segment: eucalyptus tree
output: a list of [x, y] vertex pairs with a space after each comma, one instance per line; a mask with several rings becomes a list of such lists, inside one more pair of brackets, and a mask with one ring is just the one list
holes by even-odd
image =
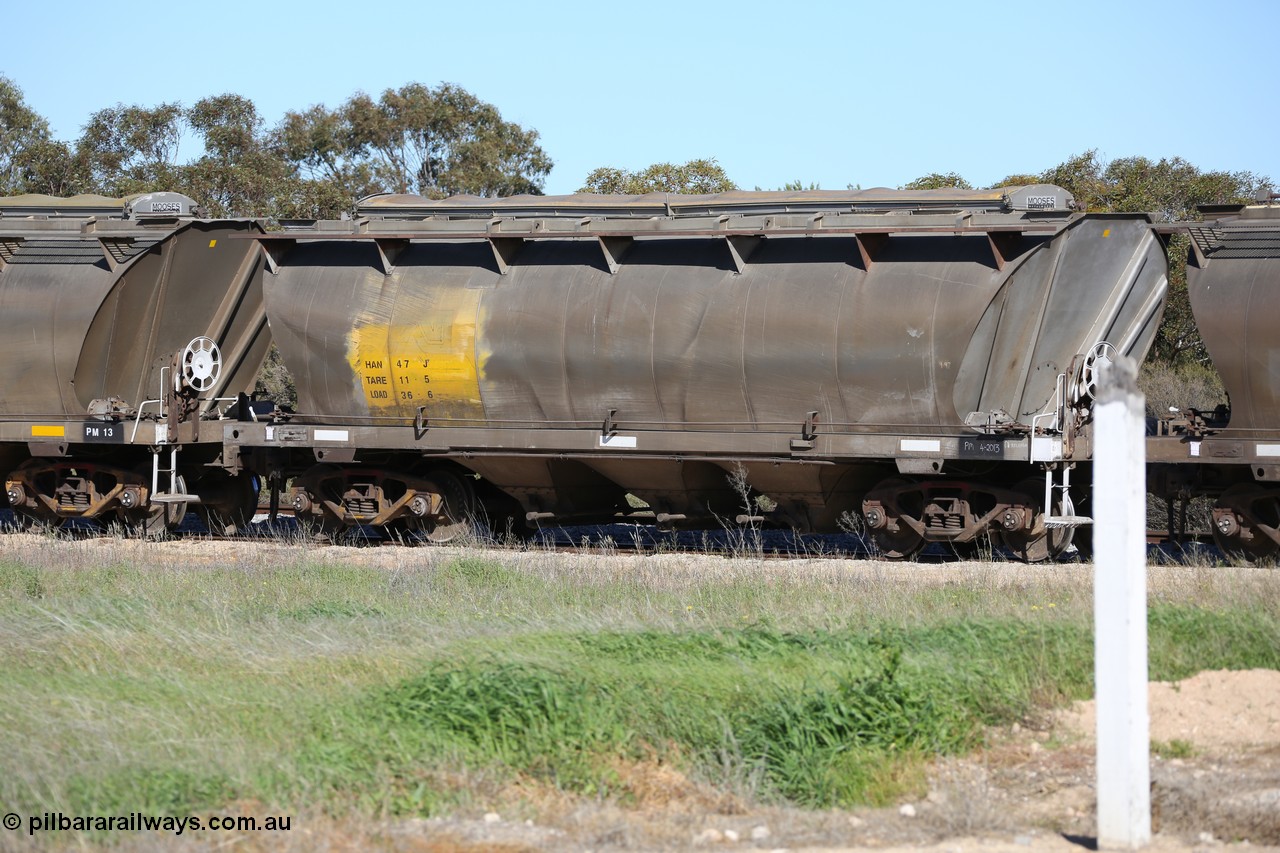
[[433, 88], [414, 82], [397, 89], [386, 89], [378, 99], [359, 92], [334, 110], [320, 105], [287, 114], [275, 132], [283, 155], [309, 177], [334, 183], [353, 199], [374, 191], [414, 193], [436, 198], [463, 193], [489, 197], [541, 192], [553, 163], [540, 146], [538, 132], [503, 119], [498, 109], [454, 84], [445, 83]]
[[905, 190], [925, 190], [949, 188], [955, 188], [967, 190], [973, 189], [973, 185], [955, 172], [942, 173], [934, 172], [918, 178], [899, 188]]
[[644, 169], [634, 172], [613, 167], [600, 167], [590, 172], [579, 192], [589, 193], [637, 195], [653, 192], [696, 194], [716, 193], [737, 189], [736, 185], [714, 159], [695, 159], [679, 165], [666, 162], [655, 163]]
[[109, 196], [120, 196], [159, 189], [173, 189], [179, 185], [180, 148], [185, 130], [185, 111], [180, 103], [170, 102], [152, 106], [118, 104], [98, 110], [91, 115], [74, 147], [76, 154], [86, 165], [91, 183], [96, 191]]
[[274, 217], [279, 219], [336, 217], [348, 207], [345, 197], [334, 184], [301, 175], [295, 164], [288, 161], [273, 134], [267, 132], [253, 101], [238, 95], [224, 94], [200, 100], [185, 113], [190, 129], [203, 142], [204, 154], [183, 167], [180, 178], [184, 191], [204, 202], [211, 214]]
[[0, 76], [0, 195], [13, 195], [31, 192], [59, 195], [67, 195], [84, 191], [89, 185], [88, 177], [67, 144], [52, 138], [47, 120], [26, 103], [22, 90], [8, 78]]

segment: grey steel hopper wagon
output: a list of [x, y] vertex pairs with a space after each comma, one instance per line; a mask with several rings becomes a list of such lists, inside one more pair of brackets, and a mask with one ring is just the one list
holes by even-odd
[[830, 530], [859, 517], [887, 556], [905, 557], [932, 540], [964, 545], [991, 530], [1031, 560], [1061, 551], [1081, 518], [1072, 508], [1069, 468], [1089, 458], [1091, 396], [1098, 360], [1118, 352], [1142, 358], [1157, 328], [1166, 288], [1166, 261], [1147, 216], [1082, 214], [1062, 188], [1042, 185], [984, 190], [830, 192], [427, 199], [410, 196], [371, 197], [352, 221], [299, 223], [279, 233], [257, 235], [272, 259], [264, 290], [274, 337], [297, 382], [300, 412], [287, 429], [251, 424], [235, 440], [297, 471], [293, 505], [331, 525], [399, 524], [449, 537], [460, 514], [498, 506], [522, 522], [633, 519], [680, 527], [752, 519], [805, 530]]

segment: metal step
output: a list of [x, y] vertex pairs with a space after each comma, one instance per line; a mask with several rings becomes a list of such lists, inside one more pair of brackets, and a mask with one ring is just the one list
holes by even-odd
[[1072, 516], [1060, 516], [1046, 517], [1044, 520], [1044, 526], [1049, 529], [1070, 528], [1094, 524], [1091, 517], [1071, 515]]

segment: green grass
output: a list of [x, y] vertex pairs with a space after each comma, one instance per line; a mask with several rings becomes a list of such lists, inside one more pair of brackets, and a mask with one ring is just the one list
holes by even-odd
[[[593, 797], [628, 796], [617, 763], [658, 757], [697, 779], [747, 797], [818, 807], [887, 802], [921, 792], [927, 759], [980, 747], [986, 727], [1034, 719], [1050, 706], [1090, 695], [1092, 684], [1091, 602], [1087, 580], [1030, 567], [1015, 585], [978, 572], [918, 584], [902, 566], [851, 575], [841, 562], [781, 565], [679, 557], [616, 561], [598, 557], [420, 549], [373, 568], [282, 548], [189, 566], [162, 566], [165, 550], [135, 551], [126, 544], [58, 543], [38, 556], [0, 552], [0, 803], [19, 813], [144, 811], [177, 815], [249, 800], [288, 810], [319, 806], [336, 814], [430, 814], [485, 806], [481, 799], [517, 780]], [[1231, 585], [1209, 570], [1173, 569], [1151, 595], [1151, 678], [1174, 681], [1202, 669], [1280, 667], [1280, 574], [1255, 570]], [[154, 566], [136, 566], [137, 554], [153, 554]]]
[[1196, 750], [1191, 742], [1183, 739], [1175, 739], [1168, 741], [1152, 740], [1150, 745], [1151, 753], [1165, 759], [1186, 759], [1196, 756]]

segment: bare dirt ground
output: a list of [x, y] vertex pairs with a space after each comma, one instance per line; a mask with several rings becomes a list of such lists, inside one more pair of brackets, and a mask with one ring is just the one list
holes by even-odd
[[[222, 836], [216, 839], [182, 839], [181, 848], [255, 850], [405, 850], [423, 853], [466, 853], [575, 850], [1003, 851], [1096, 849], [1094, 707], [1086, 702], [1044, 720], [991, 733], [989, 747], [966, 757], [939, 761], [928, 767], [928, 796], [888, 807], [818, 812], [758, 804], [709, 788], [658, 762], [643, 762], [617, 768], [630, 794], [625, 804], [577, 797], [531, 784], [502, 784], [477, 794], [493, 810], [459, 818], [374, 822], [301, 814], [286, 837]], [[1151, 739], [1160, 746], [1152, 759], [1153, 851], [1280, 850], [1280, 671], [1239, 672], [1205, 672], [1179, 683], [1150, 685]], [[814, 578], [859, 577], [874, 585], [977, 583], [989, 589], [1030, 584], [1089, 585], [1091, 565], [1031, 566], [1005, 563], [901, 564], [825, 559], [750, 562], [749, 571]], [[75, 548], [109, 551], [115, 559], [131, 554], [171, 565], [197, 566], [227, 561], [227, 549], [197, 540], [148, 544], [107, 540], [76, 543]], [[680, 554], [644, 557], [583, 555], [597, 571], [635, 571], [639, 559], [648, 571], [690, 577], [738, 572], [722, 557]], [[1204, 584], [1249, 585], [1268, 570], [1154, 566], [1149, 571], [1151, 589], [1191, 591]], [[452, 558], [454, 549], [342, 548], [315, 548], [313, 558], [377, 566], [429, 565]], [[519, 562], [538, 572], [575, 562], [572, 554], [498, 552], [493, 556]], [[240, 560], [252, 548], [252, 562], [297, 558], [296, 545], [237, 543]], [[126, 841], [120, 849], [156, 849], [154, 840]], [[1271, 577], [1260, 588], [1272, 590]]]

